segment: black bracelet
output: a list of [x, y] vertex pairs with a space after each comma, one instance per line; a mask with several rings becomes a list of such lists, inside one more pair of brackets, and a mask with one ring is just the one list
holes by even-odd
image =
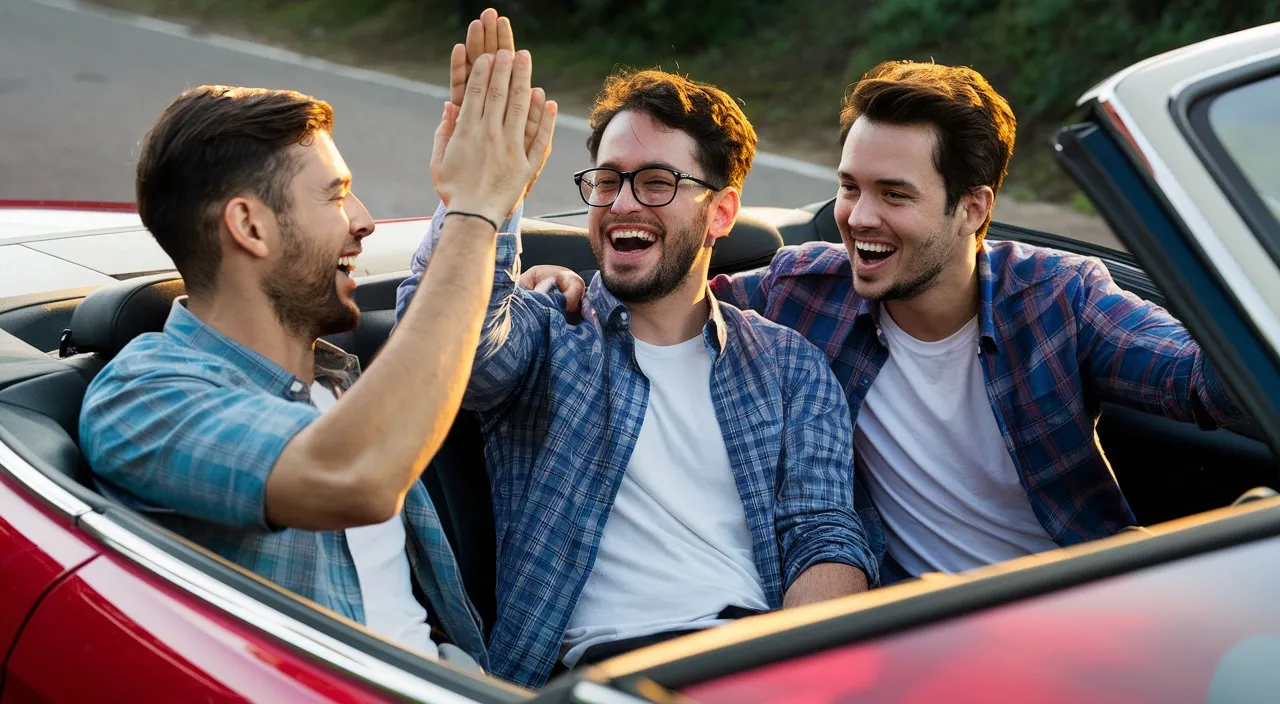
[[448, 210], [444, 215], [444, 217], [455, 215], [470, 217], [480, 219], [486, 222], [492, 226], [496, 233], [499, 229], [499, 225], [492, 219], [482, 214], [464, 211]]

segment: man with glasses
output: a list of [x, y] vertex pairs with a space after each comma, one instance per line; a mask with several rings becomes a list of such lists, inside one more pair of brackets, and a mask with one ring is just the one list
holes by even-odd
[[[486, 437], [486, 464], [492, 488], [497, 540], [497, 615], [489, 645], [491, 672], [522, 685], [539, 687], [555, 670], [587, 663], [746, 615], [860, 592], [877, 580], [877, 567], [853, 508], [852, 440], [847, 402], [823, 355], [795, 332], [716, 301], [706, 285], [713, 244], [732, 228], [756, 143], [755, 131], [732, 98], [711, 86], [655, 70], [610, 77], [591, 113], [588, 147], [594, 166], [572, 177], [589, 209], [589, 237], [600, 268], [583, 299], [581, 323], [566, 321], [561, 298], [517, 287], [519, 232], [500, 235], [492, 298], [463, 407], [478, 412]], [[439, 227], [435, 220], [400, 291], [397, 312], [405, 309], [429, 263]]]

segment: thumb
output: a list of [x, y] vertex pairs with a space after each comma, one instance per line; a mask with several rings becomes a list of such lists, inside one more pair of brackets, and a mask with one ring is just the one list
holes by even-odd
[[441, 121], [435, 133], [431, 162], [432, 170], [437, 169], [442, 163], [447, 146], [457, 126], [458, 109], [456, 105], [451, 102], [445, 102]]

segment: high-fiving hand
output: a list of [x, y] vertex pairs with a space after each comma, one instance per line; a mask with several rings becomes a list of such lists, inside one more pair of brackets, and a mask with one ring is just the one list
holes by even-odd
[[[516, 51], [511, 23], [507, 17], [501, 17], [495, 9], [489, 7], [468, 25], [465, 43], [455, 44], [451, 54], [450, 77], [450, 101], [455, 107], [464, 104], [467, 84], [476, 60], [483, 55], [495, 56], [499, 50]], [[530, 94], [529, 113], [525, 135], [525, 149], [532, 148], [546, 103], [545, 90], [536, 86]], [[550, 143], [524, 190], [524, 196], [533, 188], [550, 153]], [[445, 205], [449, 205], [448, 195], [441, 191], [440, 196]]]
[[448, 209], [478, 213], [500, 223], [511, 212], [524, 194], [549, 153], [557, 108], [555, 101], [544, 101], [535, 117], [532, 108], [534, 92], [531, 86], [532, 58], [527, 51], [514, 52], [501, 48], [496, 54], [482, 54], [474, 60], [460, 107], [451, 102], [446, 104], [440, 125], [436, 132], [431, 166], [435, 185]]

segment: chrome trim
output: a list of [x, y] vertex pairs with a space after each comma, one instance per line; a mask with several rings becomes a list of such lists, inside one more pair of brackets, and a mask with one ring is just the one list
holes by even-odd
[[1148, 163], [1157, 186], [1183, 221], [1211, 264], [1216, 268], [1228, 291], [1244, 308], [1251, 321], [1275, 351], [1280, 351], [1280, 320], [1204, 216], [1142, 131], [1114, 90], [1114, 86], [1110, 86], [1098, 95], [1098, 100], [1109, 105]]
[[169, 555], [102, 514], [92, 513], [82, 518], [81, 525], [85, 531], [140, 567], [222, 611], [255, 627], [299, 650], [321, 659], [365, 682], [395, 695], [433, 704], [477, 704], [474, 700], [434, 683], [423, 680], [291, 618]]
[[70, 518], [74, 519], [91, 512], [91, 507], [60, 486], [35, 467], [4, 442], [0, 440], [0, 470], [5, 472], [54, 509]]

